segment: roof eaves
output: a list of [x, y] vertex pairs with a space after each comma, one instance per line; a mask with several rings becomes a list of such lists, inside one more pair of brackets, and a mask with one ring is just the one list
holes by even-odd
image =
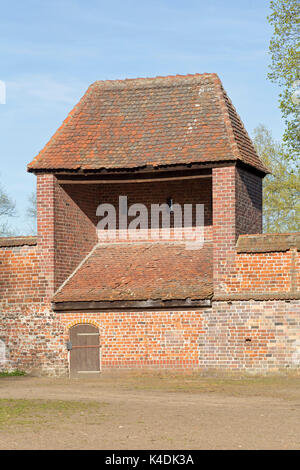
[[[250, 145], [251, 145], [255, 153], [256, 153], [251, 139], [244, 125], [242, 120], [237, 112], [235, 107], [224, 89], [220, 79], [217, 75], [214, 77], [214, 81], [216, 88], [216, 94], [219, 99], [219, 104], [221, 108], [223, 118], [226, 129], [229, 142], [233, 155], [236, 159], [241, 161], [248, 165], [249, 165], [249, 162], [246, 162], [240, 152], [234, 133], [232, 126], [232, 122], [229, 113], [225, 98], [226, 98], [232, 107], [246, 136], [248, 137]], [[264, 174], [270, 174], [271, 172], [264, 164], [257, 155], [260, 164], [254, 166]]]
[[115, 90], [124, 89], [137, 89], [160, 88], [167, 88], [177, 86], [180, 84], [182, 86], [187, 86], [193, 83], [201, 83], [204, 78], [218, 78], [218, 75], [215, 73], [198, 73], [194, 74], [180, 75], [181, 74], [165, 76], [147, 77], [133, 78], [110, 80], [101, 80], [94, 82], [94, 86], [98, 88], [108, 89], [110, 90], [117, 89]]

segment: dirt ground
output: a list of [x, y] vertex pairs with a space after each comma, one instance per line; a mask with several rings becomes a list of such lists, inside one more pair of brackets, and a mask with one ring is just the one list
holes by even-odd
[[101, 375], [99, 379], [78, 380], [25, 377], [10, 377], [0, 378], [0, 449], [183, 449], [300, 449], [300, 377], [230, 378], [201, 377], [195, 374], [188, 376], [164, 374], [137, 374]]

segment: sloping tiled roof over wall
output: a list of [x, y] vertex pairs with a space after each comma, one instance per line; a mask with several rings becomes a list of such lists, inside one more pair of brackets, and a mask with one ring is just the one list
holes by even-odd
[[56, 294], [53, 299], [54, 302], [123, 301], [164, 300], [206, 299], [211, 297], [213, 289], [212, 282], [212, 245], [206, 242], [201, 250], [187, 250], [183, 243], [160, 243], [130, 243], [100, 244], [93, 250], [90, 255]]
[[216, 74], [196, 74], [191, 75], [108, 81], [98, 81], [91, 85], [84, 96], [71, 112], [49, 142], [28, 166], [28, 171], [94, 170], [121, 170], [166, 167], [173, 165], [186, 165], [227, 161], [240, 161], [255, 168], [263, 173], [268, 172], [255, 151], [252, 143], [242, 123]]

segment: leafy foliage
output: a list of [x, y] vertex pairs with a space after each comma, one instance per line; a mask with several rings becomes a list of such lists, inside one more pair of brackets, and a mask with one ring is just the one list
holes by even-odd
[[269, 22], [273, 28], [273, 34], [269, 48], [269, 52], [271, 56], [271, 63], [270, 67], [271, 71], [268, 75], [271, 81], [278, 83], [283, 92], [279, 95], [279, 104], [286, 126], [285, 132], [283, 138], [284, 143], [288, 152], [284, 157], [293, 160], [299, 167], [300, 141], [300, 103], [292, 101], [292, 96], [295, 91], [295, 84], [300, 78], [300, 5], [299, 0], [272, 0], [270, 4], [271, 12], [268, 18]]
[[300, 231], [300, 174], [299, 169], [287, 157], [285, 151], [284, 146], [274, 140], [271, 133], [264, 125], [261, 124], [254, 129], [253, 142], [257, 152], [270, 170], [272, 171], [272, 175], [266, 176], [264, 180], [263, 197], [263, 220], [265, 232], [289, 232]]

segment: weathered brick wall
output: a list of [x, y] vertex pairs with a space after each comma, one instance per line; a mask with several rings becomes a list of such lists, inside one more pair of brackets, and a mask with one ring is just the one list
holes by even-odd
[[[211, 178], [198, 178], [200, 179], [139, 183], [108, 184], [98, 185], [97, 204], [103, 204], [108, 203], [113, 205], [116, 209], [117, 230], [119, 230], [119, 196], [127, 196], [128, 209], [132, 204], [142, 204], [147, 208], [148, 214], [148, 226], [158, 230], [162, 235], [161, 224], [161, 218], [159, 227], [151, 225], [151, 204], [166, 204], [168, 198], [172, 198], [174, 204], [179, 204], [183, 208], [184, 204], [193, 204], [193, 212], [192, 229], [196, 224], [196, 217], [195, 204], [204, 204], [204, 215], [205, 233], [206, 239], [211, 239], [212, 235], [212, 185]], [[180, 233], [174, 221], [174, 215], [170, 215], [170, 235], [165, 239], [176, 239]], [[118, 234], [117, 239], [122, 240], [131, 241], [130, 234], [130, 230], [123, 230], [121, 235]], [[142, 232], [139, 239], [151, 239], [151, 233], [147, 232]], [[128, 216], [128, 226], [136, 216]], [[98, 217], [97, 222], [102, 218]], [[93, 212], [96, 212], [96, 206]]]
[[47, 274], [49, 297], [73, 271], [81, 261], [90, 251], [97, 242], [95, 223], [95, 213], [96, 187], [87, 185], [72, 185], [60, 186], [53, 174], [42, 174], [37, 176], [38, 232], [38, 244], [41, 255], [41, 270]]
[[78, 323], [92, 323], [99, 328], [101, 348], [101, 364], [103, 369], [118, 368], [135, 368], [152, 367], [188, 369], [198, 367], [198, 340], [202, 322], [201, 311], [125, 311], [102, 311], [104, 312], [76, 313], [57, 313], [65, 327], [66, 341], [68, 337], [69, 328]]
[[236, 172], [236, 235], [237, 237], [242, 234], [258, 234], [262, 232], [262, 178], [259, 176], [243, 169], [237, 167]]
[[213, 231], [214, 253], [214, 290], [216, 294], [222, 293], [226, 287], [225, 279], [229, 276], [233, 276], [235, 261], [236, 251], [235, 247], [238, 236], [245, 233], [260, 233], [262, 229], [262, 178], [250, 172], [232, 165], [213, 169]]
[[55, 290], [59, 287], [74, 270], [95, 245], [98, 242], [95, 225], [95, 213], [94, 209], [97, 198], [96, 187], [92, 185], [67, 185], [61, 186], [56, 183], [55, 204]]
[[258, 293], [262, 294], [281, 293], [292, 293], [295, 289], [296, 281], [298, 285], [297, 289], [300, 291], [299, 282], [299, 273], [297, 282], [294, 276], [293, 271], [299, 272], [299, 252], [290, 250], [283, 252], [261, 253], [240, 253], [236, 255], [234, 268], [228, 275], [224, 274], [223, 287], [223, 294], [249, 294]]
[[[100, 217], [96, 217], [96, 209], [100, 203], [109, 203], [118, 208], [119, 204], [119, 195], [126, 195], [128, 199], [128, 206], [137, 203], [144, 204], [148, 210], [150, 227], [150, 203], [165, 204], [168, 197], [172, 197], [175, 203], [204, 204], [205, 216], [205, 233], [206, 239], [211, 239], [212, 208], [211, 187], [211, 178], [187, 181], [181, 180], [172, 182], [127, 184], [106, 184], [102, 185], [92, 184], [68, 184], [60, 185], [53, 174], [39, 174], [37, 186], [38, 210], [38, 229], [39, 245], [41, 252], [41, 262], [48, 281], [49, 297], [73, 271], [98, 241], [96, 227]], [[135, 217], [127, 217], [129, 222]], [[170, 238], [176, 238], [172, 232]], [[117, 221], [119, 220], [117, 212]]]
[[18, 305], [14, 310], [14, 314], [7, 313], [4, 334], [13, 365], [29, 371], [33, 369], [49, 374], [65, 375], [68, 369], [68, 358], [65, 343], [68, 339], [69, 328], [76, 323], [90, 322], [99, 327], [100, 331], [102, 369], [121, 368], [158, 368], [211, 370], [244, 370], [262, 372], [299, 368], [300, 360], [300, 302], [295, 300], [289, 302], [270, 300], [265, 302], [259, 301], [215, 302], [212, 309], [206, 309], [195, 311], [168, 312], [164, 311], [150, 312], [102, 312], [58, 314], [36, 308], [29, 308], [24, 311]]
[[279, 300], [255, 301], [213, 302], [213, 307], [192, 311], [163, 311], [66, 313], [56, 313], [64, 327], [64, 341], [68, 340], [69, 328], [75, 324], [89, 322], [98, 327], [100, 332], [101, 354], [102, 369], [121, 368], [155, 368], [212, 370], [244, 370], [260, 372], [266, 372], [299, 368], [300, 360], [300, 302], [296, 300], [287, 301]]
[[[37, 298], [31, 298], [33, 283], [39, 278], [36, 248], [23, 248], [0, 250], [7, 266], [14, 266], [12, 273], [1, 278], [1, 301], [0, 337], [7, 345], [12, 366], [27, 370], [37, 369], [41, 373], [64, 375], [68, 370], [68, 355], [65, 344], [69, 337], [69, 328], [78, 323], [91, 322], [100, 328], [102, 369], [155, 367], [175, 369], [215, 369], [269, 371], [281, 369], [298, 368], [300, 363], [300, 300], [236, 301], [214, 301], [211, 308], [177, 311], [116, 311], [65, 313], [53, 312], [41, 299], [36, 291]], [[25, 285], [17, 298], [14, 293], [24, 279]], [[40, 285], [44, 287], [44, 280], [41, 276]], [[23, 271], [16, 267], [23, 266]]]
[[54, 290], [55, 278], [55, 177], [51, 174], [42, 174], [37, 176], [37, 222], [38, 246], [40, 257], [40, 268], [46, 279], [46, 291], [45, 300], [46, 302], [50, 300]]
[[47, 274], [41, 270], [40, 259], [40, 252], [37, 246], [22, 245], [24, 246], [0, 247], [0, 340], [5, 344], [6, 362], [0, 362], [0, 368], [6, 369], [11, 367], [28, 370], [36, 369], [40, 372], [44, 370], [58, 374], [65, 373], [67, 369], [65, 348], [61, 342], [63, 331], [62, 325], [50, 308], [50, 304], [47, 300], [48, 290]]
[[[68, 373], [68, 354], [65, 343], [69, 338], [69, 329], [76, 323], [91, 322], [100, 328], [101, 362], [103, 369], [155, 367], [177, 369], [228, 369], [260, 371], [300, 368], [300, 273], [300, 255], [296, 244], [289, 246], [291, 237], [285, 237], [284, 246], [276, 240], [264, 248], [265, 236], [257, 237], [248, 250], [235, 247], [238, 233], [258, 231], [261, 227], [261, 187], [259, 178], [233, 166], [213, 169], [213, 199], [210, 179], [160, 183], [141, 183], [137, 185], [59, 185], [55, 177], [49, 174], [38, 175], [38, 246], [10, 246], [0, 248], [0, 338], [5, 343], [12, 366], [27, 370], [36, 369], [40, 372], [59, 375]], [[195, 310], [153, 311], [55, 312], [51, 310], [50, 300], [54, 289], [60, 285], [96, 243], [96, 207], [100, 202], [118, 203], [117, 199], [120, 194], [128, 196], [128, 204], [142, 203], [149, 207], [150, 203], [163, 203], [169, 196], [177, 203], [204, 203], [206, 208], [205, 219], [207, 234], [213, 234], [215, 291], [212, 307]]]
[[203, 311], [202, 328], [204, 332], [199, 349], [199, 368], [232, 369], [262, 372], [295, 369], [299, 369], [300, 363], [300, 300], [285, 301], [281, 300], [253, 301], [214, 302], [212, 311]]
[[0, 339], [4, 342], [6, 349], [6, 358], [8, 362], [0, 364], [0, 369], [14, 369], [16, 368], [30, 372], [36, 371], [38, 374], [57, 375], [66, 375], [68, 371], [67, 353], [65, 345], [63, 341], [64, 335], [63, 325], [51, 309], [43, 303], [23, 303], [19, 302], [13, 307], [4, 307], [0, 306]]
[[213, 168], [213, 260], [214, 282], [214, 292], [222, 292], [223, 288], [223, 280], [226, 273], [230, 272], [234, 263], [235, 255], [236, 229], [236, 170], [235, 166]]
[[9, 308], [14, 307], [20, 303], [24, 304], [44, 301], [47, 285], [47, 281], [44, 273], [40, 271], [39, 252], [37, 245], [30, 246], [24, 245], [20, 246], [0, 247], [0, 300], [2, 308], [6, 306]]
[[223, 288], [222, 292], [215, 293], [215, 298], [225, 298], [229, 296], [246, 300], [248, 298], [254, 298], [261, 300], [272, 298], [277, 299], [300, 299], [299, 269], [300, 263], [300, 239], [299, 234], [261, 234], [257, 235], [248, 235], [239, 237], [236, 248], [235, 261], [231, 270], [223, 275]]

